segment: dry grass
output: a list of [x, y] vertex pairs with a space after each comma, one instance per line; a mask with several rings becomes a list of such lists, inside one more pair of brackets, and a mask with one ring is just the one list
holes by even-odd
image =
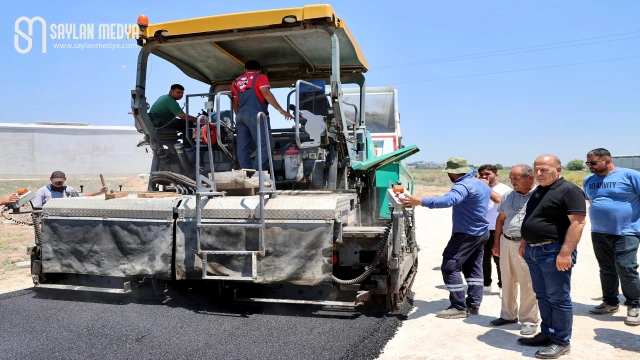
[[[50, 183], [49, 179], [45, 177], [44, 178], [35, 180], [6, 180], [0, 181], [0, 195], [14, 192], [20, 188], [26, 188], [34, 192], [41, 187]], [[147, 180], [140, 179], [133, 177], [129, 177], [113, 178], [105, 177], [105, 183], [110, 190], [119, 191], [119, 185], [122, 185], [122, 191], [135, 191], [146, 190], [147, 186]], [[85, 192], [92, 192], [101, 189], [101, 182], [99, 177], [91, 178], [80, 178], [69, 175], [65, 184], [74, 188], [79, 192], [83, 184]]]

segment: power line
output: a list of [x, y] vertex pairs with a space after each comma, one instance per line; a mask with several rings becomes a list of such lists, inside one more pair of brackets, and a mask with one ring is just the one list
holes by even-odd
[[425, 64], [461, 60], [471, 59], [494, 56], [515, 54], [525, 52], [540, 51], [544, 50], [586, 45], [638, 38], [634, 37], [619, 39], [615, 39], [607, 41], [595, 42], [557, 47], [538, 49], [516, 52], [512, 52], [514, 51], [554, 45], [565, 44], [574, 42], [605, 38], [610, 37], [640, 33], [640, 31], [632, 31], [623, 33], [613, 34], [587, 38], [558, 42], [522, 47], [476, 53], [471, 54], [447, 57], [404, 63], [392, 64], [376, 67], [373, 69], [380, 69], [401, 67]]
[[407, 84], [412, 83], [427, 82], [443, 80], [466, 78], [510, 73], [521, 72], [553, 68], [566, 67], [589, 64], [617, 61], [636, 58], [640, 58], [640, 55], [634, 56], [618, 58], [576, 63], [565, 64], [548, 66], [513, 70], [486, 73], [465, 75], [459, 76], [436, 78], [394, 83], [390, 84], [391, 85]]
[[[500, 14], [487, 16], [477, 17], [466, 18], [465, 20], [484, 19], [504, 16], [515, 15], [539, 11], [550, 10], [552, 9], [568, 7], [582, 5], [596, 2], [601, 0], [592, 0], [578, 3], [568, 4], [551, 7], [542, 8], [510, 13]], [[441, 22], [424, 24], [419, 26], [430, 26], [444, 24], [449, 21], [443, 21]]]
[[498, 7], [491, 8], [475, 11], [464, 13], [453, 14], [450, 16], [460, 16], [474, 14], [479, 13], [496, 10], [507, 8], [516, 7], [545, 2], [552, 1], [550, 0], [536, 0], [538, 1], [533, 1], [524, 3], [507, 5]]

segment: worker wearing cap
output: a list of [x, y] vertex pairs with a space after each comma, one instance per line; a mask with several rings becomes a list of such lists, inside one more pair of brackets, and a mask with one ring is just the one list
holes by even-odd
[[[436, 313], [436, 317], [451, 319], [458, 318], [465, 318], [470, 314], [477, 314], [482, 300], [483, 286], [484, 282], [483, 273], [483, 258], [484, 246], [489, 236], [489, 223], [486, 218], [491, 190], [485, 183], [473, 176], [472, 171], [464, 158], [452, 158], [447, 161], [447, 166], [443, 171], [447, 172], [450, 179], [454, 184], [449, 192], [443, 196], [432, 198], [421, 198], [417, 196], [407, 196], [399, 199], [404, 206], [417, 206], [421, 205], [430, 208], [440, 208], [453, 207], [453, 224], [452, 235], [443, 253], [443, 259], [441, 270], [445, 284], [450, 293], [450, 307]], [[465, 274], [468, 287], [466, 300], [464, 285], [461, 273]]]
[[105, 186], [98, 191], [85, 193], [79, 193], [73, 188], [64, 184], [66, 180], [65, 174], [61, 171], [54, 171], [50, 178], [51, 183], [44, 186], [37, 190], [35, 199], [33, 201], [33, 207], [36, 209], [40, 209], [48, 201], [53, 198], [61, 198], [83, 196], [93, 196], [108, 192], [106, 191], [109, 189]]

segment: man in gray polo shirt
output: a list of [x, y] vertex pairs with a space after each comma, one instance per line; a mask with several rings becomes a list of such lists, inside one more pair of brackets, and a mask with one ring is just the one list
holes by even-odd
[[50, 178], [51, 183], [44, 186], [37, 190], [35, 199], [33, 201], [33, 207], [36, 209], [41, 209], [46, 202], [53, 198], [61, 198], [83, 196], [93, 196], [106, 193], [108, 189], [106, 186], [95, 192], [79, 193], [73, 188], [64, 184], [66, 180], [65, 174], [61, 171], [54, 171]]
[[[527, 165], [521, 164], [512, 168], [509, 177], [514, 190], [504, 196], [497, 209], [499, 215], [496, 221], [496, 227], [494, 243], [492, 250], [493, 254], [500, 257], [500, 266], [502, 277], [503, 293], [500, 317], [491, 321], [491, 325], [498, 326], [513, 323], [522, 322], [521, 335], [534, 335], [537, 331], [539, 319], [536, 296], [533, 290], [531, 277], [528, 265], [518, 253], [523, 241], [521, 234], [521, 227], [526, 211], [526, 205], [531, 195], [535, 189], [533, 169]], [[518, 283], [520, 286], [520, 307], [518, 311], [517, 296]]]

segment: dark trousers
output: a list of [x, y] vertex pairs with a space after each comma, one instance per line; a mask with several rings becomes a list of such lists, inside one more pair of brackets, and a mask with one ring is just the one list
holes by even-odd
[[614, 235], [591, 232], [593, 248], [600, 268], [600, 279], [604, 302], [610, 305], [619, 305], [619, 285], [621, 286], [623, 294], [626, 298], [625, 305], [635, 307], [640, 306], [640, 278], [638, 270], [637, 254], [640, 242], [640, 236], [636, 235]]
[[498, 287], [502, 288], [501, 276], [501, 272], [499, 264], [499, 257], [493, 256], [492, 252], [492, 248], [494, 244], [494, 240], [495, 230], [490, 230], [489, 240], [484, 244], [483, 264], [484, 286], [490, 286], [492, 283], [492, 267], [491, 263], [492, 257], [497, 269], [498, 279]]
[[[444, 282], [450, 293], [451, 306], [459, 310], [464, 310], [468, 307], [479, 308], [482, 300], [483, 281], [482, 264], [484, 245], [488, 237], [489, 231], [480, 236], [474, 236], [462, 233], [454, 233], [451, 237], [443, 253], [443, 260], [441, 268]], [[466, 300], [465, 297], [465, 291], [461, 273], [465, 273], [466, 281], [468, 286]]]
[[[252, 113], [238, 112], [236, 120], [237, 157], [241, 168], [258, 170], [258, 158], [257, 154], [252, 164], [250, 158], [252, 148], [257, 148], [258, 139], [257, 136], [257, 114]], [[261, 145], [262, 167], [263, 170], [269, 170], [268, 154], [266, 141], [270, 142], [271, 149], [272, 153], [276, 145], [271, 134], [270, 118], [261, 117], [260, 141]]]
[[[557, 270], [556, 258], [563, 244], [561, 241], [553, 244], [533, 247], [527, 244], [525, 248], [525, 260], [529, 268], [532, 280], [532, 286], [538, 301], [541, 320], [541, 332], [547, 336], [552, 342], [564, 345], [569, 344], [572, 332], [573, 312], [573, 307], [570, 293], [572, 268], [566, 271]], [[573, 264], [575, 264], [577, 252], [575, 249], [572, 255]]]

